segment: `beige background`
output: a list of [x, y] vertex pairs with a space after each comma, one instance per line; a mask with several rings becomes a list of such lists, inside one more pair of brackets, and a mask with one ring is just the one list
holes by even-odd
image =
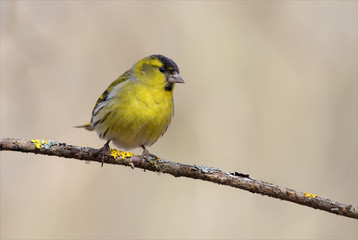
[[[251, 177], [358, 206], [357, 116], [357, 1], [152, 1], [148, 2], [136, 1], [1, 1], [1, 137], [34, 138], [45, 138], [82, 146], [101, 147], [104, 143], [93, 133], [72, 127], [88, 122], [94, 103], [109, 83], [143, 57], [155, 53], [161, 53], [175, 60], [186, 83], [175, 88], [175, 116], [166, 134], [149, 150], [157, 155], [174, 161], [218, 167], [225, 170], [249, 173]], [[80, 161], [12, 152], [1, 152], [1, 238], [6, 239], [140, 239], [230, 238], [269, 239], [358, 239], [357, 221], [290, 203], [215, 184], [141, 171], [119, 166], [105, 165], [102, 169], [98, 163], [87, 164]]]

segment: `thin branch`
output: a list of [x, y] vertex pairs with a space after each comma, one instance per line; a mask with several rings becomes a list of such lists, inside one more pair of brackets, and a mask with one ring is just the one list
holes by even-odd
[[350, 205], [341, 203], [307, 193], [297, 191], [281, 186], [250, 178], [248, 175], [235, 172], [228, 172], [215, 168], [198, 165], [191, 165], [168, 161], [164, 159], [143, 161], [140, 160], [139, 156], [129, 153], [112, 150], [111, 155], [105, 154], [97, 149], [75, 146], [50, 140], [32, 140], [5, 138], [0, 138], [0, 151], [15, 151], [62, 157], [90, 161], [96, 161], [101, 163], [121, 165], [144, 169], [150, 171], [168, 174], [178, 177], [186, 177], [215, 183], [228, 186], [271, 197], [300, 204], [305, 206], [348, 217], [358, 219], [358, 211], [357, 207]]

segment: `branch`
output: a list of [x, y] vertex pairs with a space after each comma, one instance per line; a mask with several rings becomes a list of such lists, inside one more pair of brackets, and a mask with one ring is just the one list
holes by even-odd
[[282, 186], [276, 185], [258, 180], [252, 179], [248, 175], [235, 172], [228, 172], [215, 168], [198, 165], [193, 165], [183, 164], [162, 159], [150, 159], [146, 161], [141, 161], [139, 156], [129, 152], [124, 152], [112, 149], [110, 155], [105, 154], [97, 149], [75, 146], [50, 140], [31, 140], [7, 138], [0, 138], [0, 151], [15, 151], [62, 157], [90, 161], [96, 161], [102, 163], [121, 165], [172, 175], [176, 177], [186, 177], [215, 183], [228, 186], [271, 197], [291, 202], [343, 216], [358, 219], [358, 208], [351, 205], [341, 203], [307, 193], [297, 191]]

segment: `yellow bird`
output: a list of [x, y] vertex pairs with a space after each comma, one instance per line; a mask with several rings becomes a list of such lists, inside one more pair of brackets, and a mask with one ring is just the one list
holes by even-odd
[[83, 127], [88, 130], [95, 130], [100, 138], [108, 140], [102, 149], [109, 152], [109, 142], [111, 141], [118, 147], [126, 150], [139, 147], [143, 148], [141, 159], [148, 157], [149, 153], [146, 147], [155, 143], [166, 131], [174, 113], [173, 97], [174, 83], [185, 83], [179, 74], [179, 69], [176, 63], [172, 60], [162, 55], [153, 55], [146, 57], [134, 64], [131, 68], [110, 84], [97, 101], [92, 112], [92, 117], [90, 123], [77, 127]]

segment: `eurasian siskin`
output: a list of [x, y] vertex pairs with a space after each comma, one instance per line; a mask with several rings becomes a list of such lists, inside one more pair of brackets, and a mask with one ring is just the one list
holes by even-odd
[[95, 130], [100, 138], [108, 140], [103, 148], [109, 149], [108, 145], [111, 140], [118, 148], [129, 149], [139, 147], [143, 147], [142, 159], [149, 154], [145, 146], [150, 146], [156, 142], [166, 131], [174, 113], [173, 98], [174, 83], [185, 83], [179, 74], [179, 69], [176, 63], [172, 60], [162, 55], [150, 55], [152, 56], [146, 57], [134, 64], [131, 68], [110, 84], [97, 101], [92, 112], [92, 117], [90, 123], [80, 126], [88, 130]]

